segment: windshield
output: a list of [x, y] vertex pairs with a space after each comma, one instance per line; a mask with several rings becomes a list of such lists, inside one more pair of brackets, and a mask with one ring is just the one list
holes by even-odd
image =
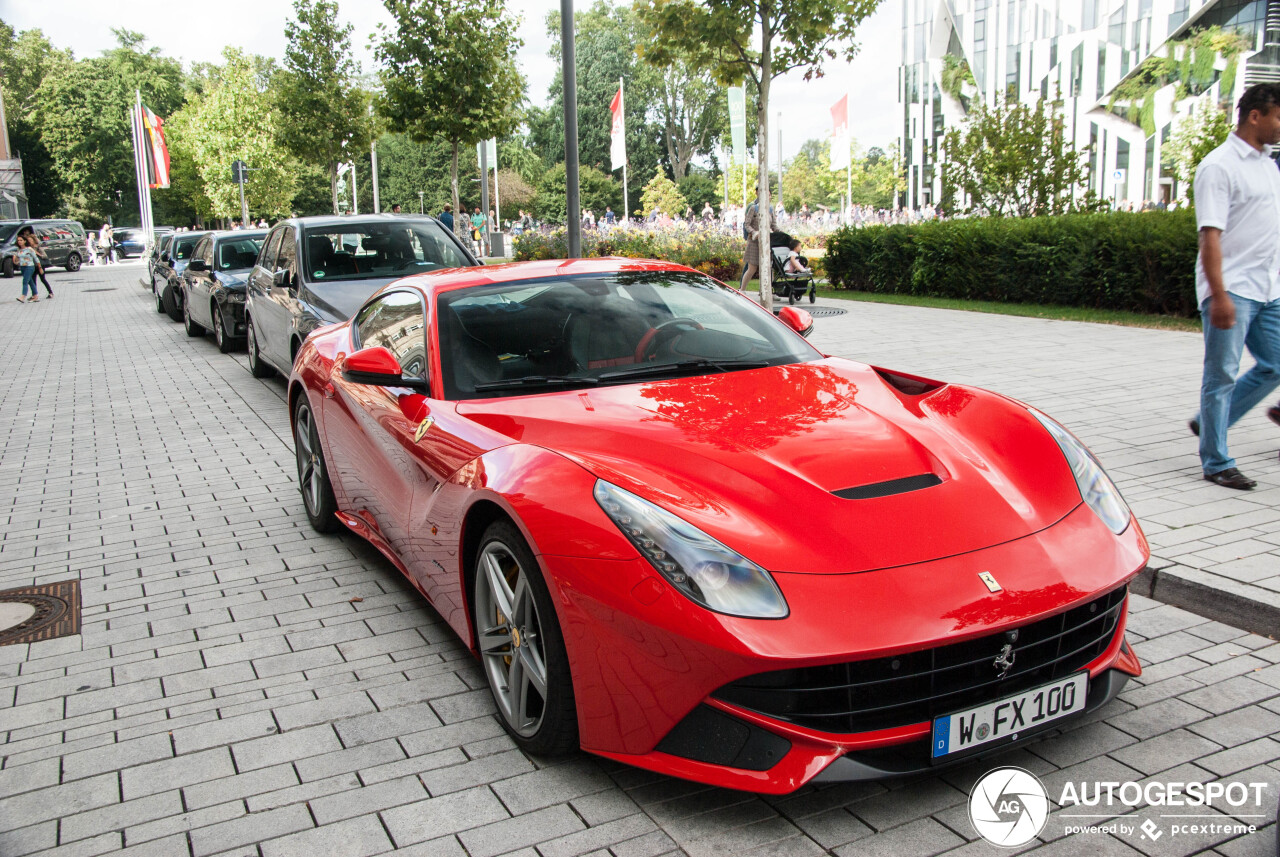
[[173, 256], [178, 260], [184, 260], [189, 259], [202, 235], [194, 235], [192, 236], [186, 236], [176, 240], [173, 252]]
[[344, 224], [337, 226], [308, 228], [305, 232], [304, 253], [306, 277], [312, 282], [385, 278], [446, 268], [470, 266], [474, 263], [460, 251], [451, 237], [435, 222], [423, 220], [398, 223], [377, 222]]
[[19, 224], [11, 224], [9, 225], [0, 225], [0, 243], [6, 242], [13, 236], [17, 229]]
[[760, 311], [748, 299], [702, 275], [677, 272], [639, 272], [516, 283], [459, 290], [440, 295], [438, 312], [441, 362], [446, 395], [451, 399], [468, 399], [708, 374], [819, 359], [821, 355], [780, 323]]
[[256, 262], [257, 257], [262, 245], [265, 241], [266, 233], [262, 233], [223, 239], [219, 242], [214, 254], [214, 265], [217, 271], [226, 271], [252, 268]]

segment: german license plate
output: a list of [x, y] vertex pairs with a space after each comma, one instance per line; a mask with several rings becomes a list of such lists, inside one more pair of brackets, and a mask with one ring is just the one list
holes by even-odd
[[1018, 733], [1084, 710], [1089, 677], [1086, 671], [998, 701], [936, 718], [933, 724], [932, 758], [936, 760], [1004, 739], [1012, 740]]

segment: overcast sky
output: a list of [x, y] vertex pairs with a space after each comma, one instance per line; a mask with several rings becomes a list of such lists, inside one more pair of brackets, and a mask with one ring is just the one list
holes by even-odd
[[[18, 30], [40, 27], [56, 46], [72, 49], [77, 57], [91, 56], [116, 45], [110, 28], [123, 27], [146, 34], [151, 45], [159, 45], [165, 54], [187, 61], [218, 61], [224, 45], [235, 45], [249, 52], [280, 58], [285, 47], [284, 24], [293, 12], [291, 0], [223, 0], [215, 4], [167, 0], [117, 0], [113, 2], [0, 0], [0, 18]], [[901, 41], [899, 0], [884, 0], [880, 10], [863, 24], [859, 40], [863, 50], [852, 63], [831, 63], [824, 78], [806, 83], [799, 74], [776, 80], [771, 95], [771, 119], [776, 123], [780, 111], [784, 159], [792, 157], [804, 141], [831, 135], [830, 106], [848, 91], [852, 134], [863, 147], [886, 146], [895, 138], [901, 119], [895, 95]], [[514, 0], [509, 5], [524, 15], [521, 35], [525, 43], [519, 62], [528, 81], [528, 96], [532, 103], [544, 106], [556, 66], [546, 54], [551, 40], [545, 30], [546, 13], [560, 8], [558, 0]], [[391, 21], [380, 0], [339, 0], [341, 18], [354, 25], [353, 44], [365, 72], [375, 67], [368, 45], [378, 23]], [[584, 9], [588, 0], [578, 0], [577, 6]], [[776, 152], [777, 132], [771, 135]]]

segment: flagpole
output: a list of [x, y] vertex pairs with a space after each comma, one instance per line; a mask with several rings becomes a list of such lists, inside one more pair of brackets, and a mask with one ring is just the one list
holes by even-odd
[[[629, 159], [624, 157], [623, 172], [624, 207], [623, 218], [624, 223], [629, 223], [628, 176], [627, 163]], [[623, 127], [624, 147], [625, 149], [625, 103], [624, 80], [620, 75], [619, 82], [619, 90], [622, 95], [620, 106], [621, 111], [623, 115]]]
[[130, 119], [131, 133], [133, 140], [135, 167], [135, 179], [137, 183], [140, 224], [145, 233], [147, 228], [148, 190], [148, 174], [142, 148], [141, 129], [141, 104], [139, 91], [135, 89], [136, 103], [130, 111]]
[[139, 139], [144, 148], [140, 158], [143, 183], [142, 193], [145, 200], [145, 206], [141, 214], [143, 227], [146, 231], [148, 247], [154, 243], [154, 218], [151, 194], [151, 179], [146, 152], [150, 151], [150, 137], [144, 128], [143, 108], [140, 99], [140, 91], [135, 88], [136, 104], [136, 117]]

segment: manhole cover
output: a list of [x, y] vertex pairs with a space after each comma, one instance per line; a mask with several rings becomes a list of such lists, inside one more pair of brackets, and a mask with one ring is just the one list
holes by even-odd
[[845, 314], [849, 311], [845, 308], [825, 307], [811, 307], [806, 309], [813, 318], [832, 317]]
[[88, 289], [82, 290], [83, 293], [102, 292], [106, 292], [118, 290], [115, 288], [95, 288], [93, 289]]
[[[17, 623], [0, 631], [0, 645], [37, 642], [80, 633], [81, 608], [79, 580], [54, 583], [0, 591], [0, 606], [5, 607], [2, 616], [18, 619], [25, 614]], [[9, 623], [0, 621], [0, 627]]]

